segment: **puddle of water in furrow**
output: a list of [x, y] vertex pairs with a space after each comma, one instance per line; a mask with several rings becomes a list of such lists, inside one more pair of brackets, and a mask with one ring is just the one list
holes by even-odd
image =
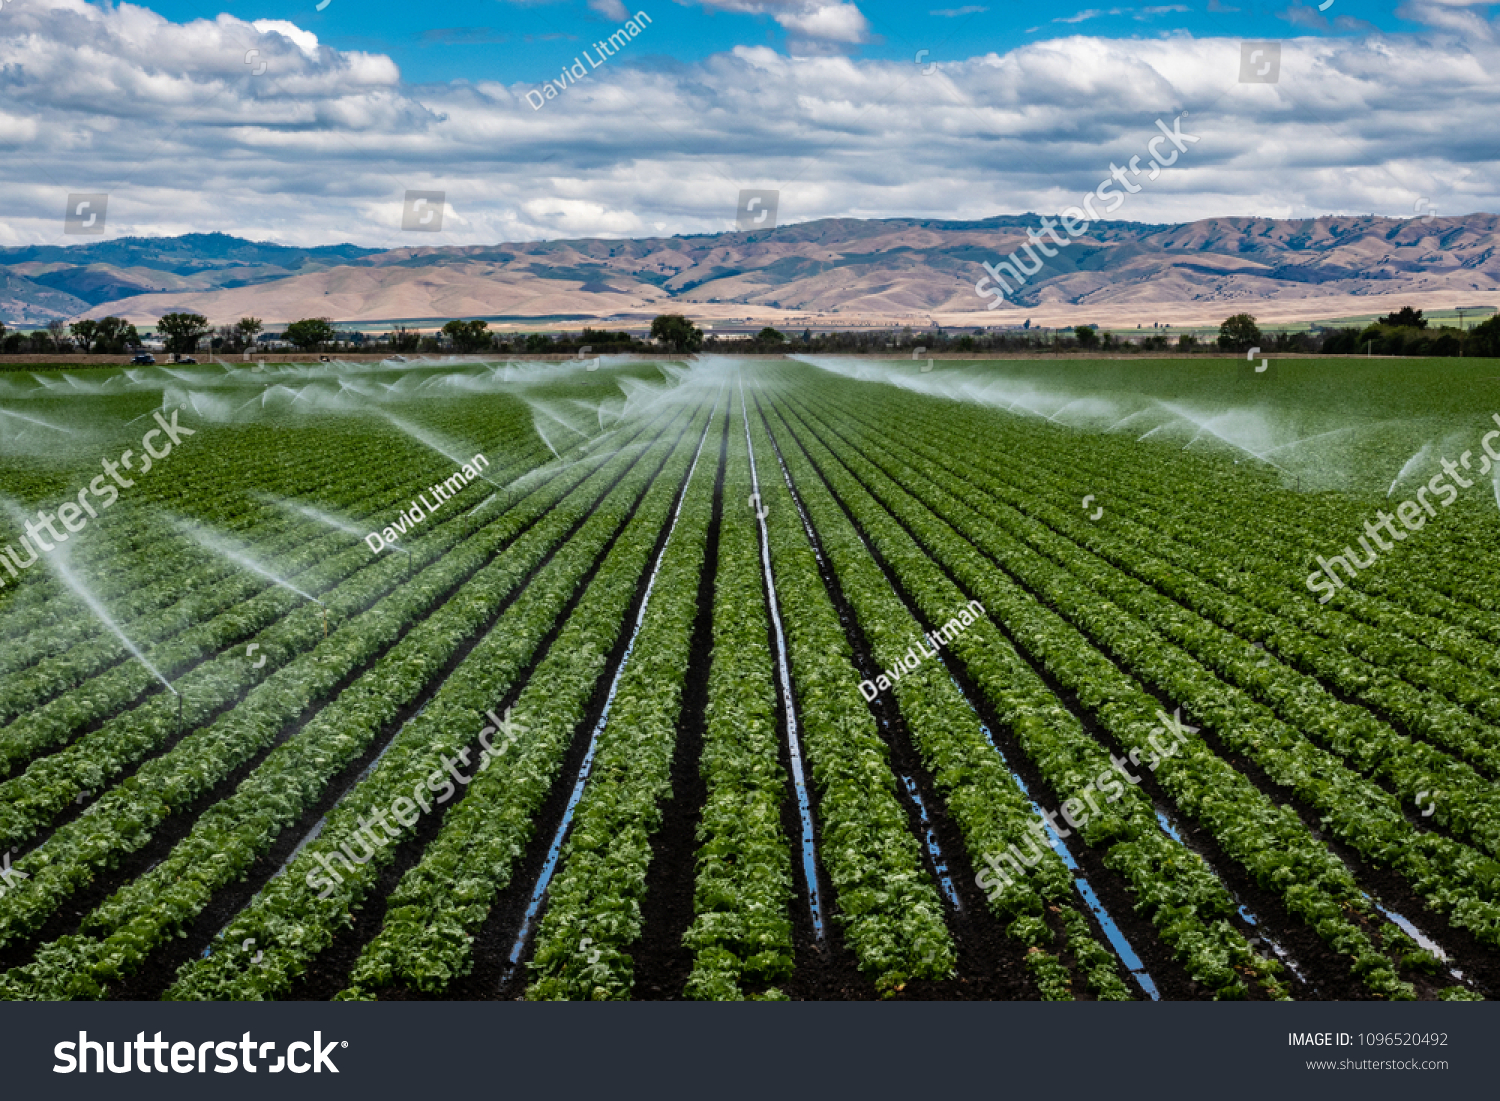
[[[1391, 909], [1362, 890], [1362, 896], [1421, 946], [1445, 965], [1451, 964], [1451, 957], [1440, 945], [1403, 915]], [[1294, 973], [1317, 994], [1317, 987], [1308, 981], [1296, 964], [1294, 957], [1264, 931], [1257, 917], [1226, 884], [1241, 916], [1250, 924], [1256, 927], [1259, 936]], [[1158, 806], [1156, 816], [1163, 831], [1179, 842], [1184, 842], [1181, 834], [1165, 811]], [[1466, 982], [1461, 970], [1448, 965], [1448, 973], [1460, 983]], [[1205, 864], [1218, 876], [1217, 871], [1205, 860]]]
[[[1258, 917], [1228, 884], [1208, 860], [1198, 853], [1199, 857], [1229, 893], [1242, 919], [1255, 928], [1259, 940], [1266, 944], [1276, 955], [1315, 995], [1319, 989], [1307, 979], [1298, 966], [1294, 957], [1265, 931]], [[1178, 827], [1161, 807], [1157, 806], [1154, 810], [1159, 826], [1169, 837], [1193, 851], [1187, 844]]]
[[[1073, 875], [1075, 888], [1096, 918], [1118, 956], [1146, 994], [1154, 1001], [1160, 1001], [1160, 992], [1143, 963], [1088, 881], [1070, 850], [1048, 820], [1023, 779], [1010, 765], [1007, 756], [994, 739], [992, 734], [963, 688], [949, 670], [954, 685], [973, 713], [987, 742], [1004, 763], [1012, 778], [1027, 798], [1035, 814], [1044, 822], [1052, 847]], [[947, 655], [939, 657], [947, 665]]]
[[1441, 946], [1403, 915], [1389, 908], [1368, 894], [1361, 891], [1363, 896], [1393, 923], [1399, 927], [1422, 947], [1432, 954], [1445, 965], [1449, 974], [1461, 983], [1465, 983], [1463, 972], [1451, 966], [1451, 957]]
[[957, 911], [962, 909], [961, 903], [951, 878], [947, 862], [914, 779], [904, 774], [899, 774], [899, 780], [916, 806], [923, 831], [926, 845], [936, 871], [939, 883], [952, 908]]
[[667, 535], [655, 559], [626, 648], [615, 670], [602, 711], [591, 733], [588, 749], [580, 767], [562, 819], [555, 833], [545, 862], [533, 891], [519, 931], [508, 958], [508, 963], [500, 983], [502, 990], [511, 979], [528, 942], [560, 857], [560, 852], [589, 778], [601, 735], [607, 725], [613, 702], [642, 628], [656, 580], [674, 534], [714, 418], [712, 412], [672, 515]]
[[[769, 553], [769, 538], [761, 506], [756, 510], [764, 577], [769, 597], [768, 602], [777, 654], [778, 687], [783, 701], [790, 758], [801, 826], [802, 861], [814, 931], [820, 943], [824, 938], [822, 908], [816, 868], [816, 853], [809, 797], [792, 692], [786, 645]], [[758, 477], [742, 383], [740, 379], [740, 397], [755, 499], [760, 500]]]

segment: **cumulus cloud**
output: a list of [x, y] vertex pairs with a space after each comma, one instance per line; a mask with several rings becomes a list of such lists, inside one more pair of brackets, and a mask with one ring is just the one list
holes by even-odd
[[[0, 187], [7, 198], [0, 243], [63, 242], [61, 216], [68, 192], [109, 192], [108, 236], [218, 231], [303, 245], [348, 240], [381, 248], [575, 236], [715, 232], [733, 228], [739, 189], [777, 188], [783, 223], [835, 216], [969, 218], [1061, 209], [1132, 157], [1184, 110], [1183, 129], [1199, 138], [1172, 168], [1131, 196], [1116, 218], [1165, 223], [1217, 215], [1306, 216], [1373, 212], [1407, 217], [1422, 196], [1444, 214], [1500, 209], [1500, 153], [1487, 136], [1500, 101], [1500, 50], [1490, 38], [1428, 35], [1285, 39], [1278, 85], [1238, 84], [1238, 39], [1106, 39], [1078, 34], [946, 63], [929, 77], [908, 61], [789, 54], [757, 45], [689, 62], [638, 67], [623, 56], [535, 110], [524, 97], [532, 85], [479, 80], [414, 86], [386, 56], [331, 49], [294, 23], [262, 29], [228, 16], [175, 24], [141, 7], [52, 0], [50, 9], [7, 5], [0, 57], [8, 93], [0, 111]], [[444, 191], [450, 213], [440, 234], [401, 231], [405, 191]], [[814, 26], [821, 34], [854, 32], [834, 21]], [[1474, 9], [1447, 3], [1446, 14], [1479, 16]], [[783, 4], [781, 15], [811, 12]]]
[[869, 23], [855, 4], [837, 0], [701, 0], [703, 8], [720, 11], [769, 15], [788, 31], [808, 39], [836, 43], [857, 44], [869, 39]]

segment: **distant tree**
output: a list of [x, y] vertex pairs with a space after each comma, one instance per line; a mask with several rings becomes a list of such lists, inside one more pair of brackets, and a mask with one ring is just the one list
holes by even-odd
[[391, 345], [394, 351], [401, 352], [416, 351], [420, 342], [420, 335], [408, 329], [404, 326], [398, 325], [393, 329], [390, 338]]
[[1193, 351], [1198, 345], [1198, 339], [1194, 334], [1188, 333], [1184, 333], [1179, 336], [1178, 341], [1178, 348], [1182, 351]]
[[78, 344], [81, 351], [86, 354], [90, 352], [98, 331], [98, 322], [86, 319], [81, 321], [70, 323], [69, 328], [74, 339]]
[[64, 334], [68, 324], [59, 318], [48, 320], [46, 330], [51, 341], [53, 350], [60, 351], [71, 348], [71, 343]]
[[125, 319], [111, 316], [100, 320], [100, 341], [105, 350], [117, 353], [132, 349], [139, 349], [142, 345], [142, 340], [134, 324]]
[[442, 327], [442, 331], [450, 340], [459, 352], [478, 352], [493, 346], [493, 337], [488, 331], [488, 322], [476, 319], [467, 321], [461, 320], [451, 320]]
[[1464, 354], [1485, 357], [1500, 357], [1500, 314], [1496, 314], [1468, 331]]
[[525, 351], [529, 353], [544, 354], [554, 350], [554, 343], [550, 334], [542, 333], [527, 334], [525, 341]]
[[778, 346], [785, 342], [787, 338], [773, 327], [767, 326], [760, 331], [755, 338], [755, 342], [763, 345]]
[[170, 313], [162, 316], [157, 323], [158, 332], [165, 338], [165, 348], [168, 353], [185, 354], [195, 351], [199, 340], [212, 330], [207, 318], [191, 313]]
[[701, 349], [704, 337], [702, 332], [691, 321], [681, 314], [669, 314], [656, 317], [651, 326], [650, 335], [672, 351], [694, 353]]
[[1083, 326], [1075, 326], [1074, 332], [1076, 341], [1081, 349], [1093, 349], [1099, 346], [1099, 336], [1094, 326], [1085, 325]]
[[1260, 344], [1263, 338], [1253, 315], [1243, 313], [1231, 316], [1221, 324], [1217, 341], [1219, 348], [1223, 350], [1243, 351]]
[[1378, 319], [1378, 324], [1396, 327], [1404, 327], [1420, 329], [1427, 329], [1428, 321], [1423, 317], [1423, 311], [1414, 309], [1408, 306]]
[[1461, 351], [1461, 340], [1455, 331], [1451, 329], [1444, 329], [1440, 335], [1429, 346], [1429, 353], [1434, 356], [1446, 357], [1457, 356]]
[[241, 343], [245, 345], [253, 344], [256, 338], [263, 328], [263, 324], [260, 319], [252, 317], [243, 317], [233, 326], [241, 338]]
[[134, 325], [119, 317], [111, 316], [98, 320], [93, 337], [95, 351], [106, 354], [122, 354], [128, 348], [140, 346], [140, 337]]
[[285, 340], [304, 351], [316, 350], [333, 341], [337, 334], [329, 318], [324, 317], [298, 320], [288, 325], [284, 334]]
[[1320, 352], [1327, 354], [1351, 354], [1362, 349], [1360, 330], [1350, 327], [1325, 330], [1321, 334]]

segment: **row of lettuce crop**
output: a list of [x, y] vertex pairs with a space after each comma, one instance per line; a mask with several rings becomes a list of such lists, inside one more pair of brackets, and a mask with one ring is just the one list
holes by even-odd
[[[624, 452], [607, 463], [581, 463], [566, 482], [481, 527], [473, 537], [323, 641], [306, 657], [255, 688], [238, 708], [145, 767], [20, 863], [33, 878], [0, 901], [0, 926], [12, 940], [17, 930], [32, 928], [101, 867], [150, 840], [150, 826], [210, 787], [256, 747], [268, 744], [314, 700], [397, 639], [402, 641], [340, 696], [333, 708], [309, 722], [245, 781], [236, 796], [213, 807], [161, 867], [165, 870], [128, 886], [86, 923], [121, 939], [119, 960], [130, 966], [164, 934], [180, 928], [204, 906], [213, 891], [237, 878], [343, 767], [357, 757], [396, 713], [442, 670], [459, 646], [481, 628], [567, 533], [600, 505], [601, 497], [643, 457]], [[635, 493], [652, 472], [648, 469], [616, 493]], [[404, 568], [388, 558], [383, 567], [404, 577]], [[102, 949], [87, 950], [89, 969]]]
[[[870, 489], [915, 531], [924, 520], [959, 540], [944, 547], [918, 535], [930, 554], [958, 575], [1005, 624], [1031, 655], [1128, 750], [1151, 755], [1150, 737], [1160, 729], [1161, 701], [1146, 691], [1137, 675], [1228, 745], [1254, 760], [1275, 780], [1293, 787], [1301, 779], [1311, 795], [1321, 778], [1308, 774], [1307, 745], [1292, 731], [1273, 739], [1241, 712], [1226, 687], [1189, 660], [1147, 637], [1146, 629], [1063, 574], [1006, 544], [981, 516], [912, 467], [899, 464], [899, 485], [849, 447], [843, 457]], [[1216, 753], [1204, 735], [1188, 731], [1183, 750], [1160, 765], [1155, 777], [1184, 814], [1206, 828], [1224, 853], [1243, 866], [1262, 887], [1280, 895], [1288, 912], [1303, 919], [1339, 954], [1354, 960], [1353, 971], [1377, 997], [1412, 997], [1415, 990], [1398, 976], [1394, 959], [1410, 948], [1409, 937], [1389, 959], [1371, 937], [1382, 921], [1346, 867], [1313, 836], [1290, 808], [1279, 807]], [[1383, 929], [1382, 944], [1396, 943], [1394, 926]], [[1321, 810], [1342, 792], [1318, 800]]]
[[[366, 638], [348, 624], [404, 584], [409, 566], [392, 555], [371, 560], [366, 549], [359, 546], [318, 568], [336, 576], [355, 567], [354, 576], [324, 594], [327, 614], [304, 603], [255, 636], [268, 661], [259, 670], [237, 649], [203, 662], [178, 681], [184, 727], [190, 731], [210, 721], [255, 686], [274, 692], [287, 683], [312, 702], [390, 642], [383, 635]], [[133, 711], [121, 713], [54, 754], [36, 761], [22, 774], [0, 784], [0, 841], [11, 843], [32, 837], [86, 793], [100, 791], [127, 769], [146, 759], [179, 732], [177, 698], [157, 693]], [[543, 516], [559, 490], [576, 485], [586, 468], [573, 467], [540, 492], [524, 498], [521, 507], [486, 529], [494, 539], [507, 540]], [[438, 528], [412, 545], [413, 558], [434, 562], [484, 527], [489, 512]], [[444, 596], [500, 544], [481, 538], [464, 558], [468, 571], [443, 573], [449, 588], [430, 591], [429, 600]], [[292, 594], [278, 588], [263, 595], [273, 608], [285, 609]], [[420, 615], [425, 603], [398, 621], [395, 631]], [[325, 628], [340, 623], [333, 636], [325, 639]]]
[[[1091, 818], [1080, 836], [1100, 852], [1104, 865], [1121, 876], [1140, 913], [1150, 920], [1191, 977], [1218, 997], [1237, 998], [1248, 996], [1247, 977], [1271, 997], [1284, 997], [1280, 965], [1255, 954], [1244, 935], [1229, 922], [1235, 910], [1231, 896], [1203, 860], [1161, 831], [1150, 800], [1138, 787], [1122, 785], [1121, 795], [1108, 814]], [[1028, 758], [1061, 801], [1112, 770], [1111, 756], [1063, 705], [996, 624], [1018, 627], [1005, 613], [1020, 602], [998, 606], [982, 598], [987, 615], [951, 640], [950, 648]], [[987, 584], [973, 586], [983, 569], [973, 549], [939, 523], [910, 511], [903, 517], [891, 516], [788, 410], [799, 440], [809, 447], [822, 472], [931, 623], [943, 623], [976, 592], [1005, 592]], [[1035, 888], [1013, 876], [992, 904], [1002, 913], [1023, 912]], [[962, 565], [955, 573], [969, 585], [963, 589], [940, 568], [944, 558]], [[1034, 636], [1043, 624], [1035, 620], [1018, 624]], [[986, 852], [1004, 852], [1000, 837], [994, 838]], [[919, 540], [944, 552], [931, 557]]]
[[[1025, 521], [1025, 538], [1017, 534], [1018, 514], [987, 502], [993, 486], [972, 470], [966, 479], [965, 506], [976, 517], [973, 525], [953, 521], [1001, 564], [1052, 599], [1077, 583], [1112, 601], [1098, 606], [1098, 596], [1080, 596], [1077, 606], [1090, 608], [1097, 626], [1085, 628], [1096, 641], [1104, 640], [1101, 610], [1122, 609], [1110, 619], [1130, 625], [1116, 634], [1115, 646], [1129, 646], [1133, 665], [1160, 687], [1188, 684], [1213, 710], [1199, 711], [1201, 717], [1233, 730], [1252, 725], [1258, 738], [1278, 748], [1266, 755], [1279, 766], [1269, 775], [1296, 777], [1289, 786], [1312, 805], [1339, 837], [1373, 863], [1395, 869], [1428, 904], [1491, 945], [1499, 935], [1500, 864], [1460, 843], [1414, 826], [1384, 791], [1338, 757], [1387, 779], [1411, 799], [1422, 784], [1442, 784], [1449, 826], [1492, 850], [1496, 817], [1494, 797], [1480, 777], [1428, 747], [1416, 744], [1324, 693], [1317, 683], [1275, 665], [1248, 643], [1194, 620], [1189, 612], [1062, 539], [1035, 521]], [[885, 470], [912, 486], [911, 475], [937, 480], [914, 483], [928, 502], [943, 501], [958, 478], [910, 455], [912, 466], [889, 460]], [[1058, 570], [1043, 565], [1026, 541], [1046, 548]], [[1130, 641], [1150, 630], [1158, 632], [1149, 644]], [[1283, 723], [1257, 695], [1286, 715]], [[876, 445], [865, 443], [873, 459], [881, 459]], [[892, 451], [908, 449], [893, 441]]]
[[[87, 540], [68, 545], [70, 562], [88, 576], [91, 589], [110, 609], [116, 621], [133, 630], [135, 618], [174, 602], [187, 581], [206, 587], [239, 572], [227, 559], [182, 538], [161, 513], [207, 517], [218, 530], [231, 534], [253, 531], [257, 543], [280, 540], [290, 530], [314, 531], [305, 520], [245, 491], [248, 486], [292, 500], [314, 495], [325, 508], [354, 509], [380, 487], [430, 484], [410, 471], [439, 471], [429, 451], [412, 462], [392, 462], [388, 447], [369, 448], [368, 428], [351, 429], [335, 420], [314, 428], [282, 432], [260, 426], [218, 427], [213, 447], [199, 447], [197, 438], [183, 441], [182, 463], [166, 463], [124, 496]], [[0, 619], [0, 639], [27, 644], [6, 655], [27, 665], [45, 655], [49, 648], [101, 634], [102, 628], [77, 597], [48, 569], [32, 568], [20, 586], [0, 590], [0, 596], [11, 593]], [[506, 405], [486, 429], [501, 470], [512, 473], [535, 465], [544, 452], [530, 430], [531, 419], [523, 405]], [[67, 482], [26, 494], [15, 488], [11, 493], [44, 503], [76, 487]], [[180, 543], [180, 560], [164, 559], [157, 552], [164, 543]], [[430, 418], [436, 431], [460, 424], [451, 415]], [[77, 615], [59, 616], [59, 602]], [[403, 444], [386, 434], [381, 444]]]
[[788, 797], [789, 779], [781, 762], [770, 626], [760, 566], [759, 542], [754, 512], [739, 505], [752, 494], [747, 442], [739, 428], [742, 416], [736, 391], [728, 423], [713, 607], [713, 644], [700, 771], [708, 793], [696, 833], [698, 844], [694, 889], [694, 919], [683, 941], [694, 957], [685, 993], [696, 999], [732, 1000], [752, 996], [777, 996], [774, 983], [789, 977], [794, 967], [793, 925], [789, 914], [796, 894], [789, 845], [782, 823], [782, 809]]
[[642, 935], [642, 906], [652, 854], [652, 838], [662, 823], [662, 803], [672, 796], [671, 773], [697, 607], [698, 587], [717, 483], [718, 449], [726, 423], [722, 403], [717, 403], [716, 420], [711, 419], [639, 617], [639, 625], [605, 725], [598, 735], [592, 769], [561, 854], [560, 870], [549, 886], [546, 913], [538, 931], [527, 996], [534, 999], [575, 1000], [626, 998], [632, 993], [634, 972], [630, 951]]
[[[191, 667], [202, 657], [242, 641], [267, 625], [267, 598], [279, 597], [284, 606], [294, 595], [262, 576], [240, 568], [222, 555], [195, 570], [196, 548], [192, 542], [180, 537], [168, 540], [149, 557], [168, 571], [170, 580], [147, 587], [152, 594], [188, 593], [176, 603], [124, 623], [132, 642], [145, 652], [146, 659], [170, 680]], [[12, 648], [16, 652], [60, 650], [26, 668], [8, 673], [0, 690], [0, 719], [35, 716], [35, 709], [50, 703], [76, 727], [121, 709], [159, 682], [140, 664], [127, 661], [131, 651], [113, 634], [99, 635], [97, 620], [91, 616], [58, 618], [56, 631], [34, 632]], [[364, 544], [350, 550], [350, 536], [316, 519], [300, 518], [275, 537], [257, 539], [252, 554], [275, 568], [288, 583], [315, 595], [370, 561]], [[407, 476], [400, 485], [371, 496], [364, 503], [378, 514], [406, 504], [428, 482]], [[503, 479], [532, 466], [529, 460], [497, 472]], [[366, 478], [367, 466], [344, 474], [357, 484]], [[433, 518], [443, 525], [462, 513], [455, 511]], [[57, 634], [70, 636], [78, 644], [62, 647]], [[0, 756], [0, 774], [11, 766], [9, 760]], [[106, 686], [98, 683], [101, 672], [110, 678]], [[10, 727], [0, 730], [0, 739], [10, 734]], [[255, 608], [245, 607], [261, 597]]]
[[[1138, 544], [1036, 500], [1035, 494], [1010, 488], [973, 468], [964, 471], [944, 462], [942, 450], [918, 445], [929, 460], [942, 464], [976, 492], [966, 498], [982, 515], [1095, 587], [1239, 688], [1277, 712], [1281, 718], [1348, 761], [1353, 769], [1384, 781], [1412, 806], [1421, 790], [1440, 790], [1442, 814], [1436, 822], [1475, 842], [1492, 856], [1500, 854], [1500, 802], [1489, 779], [1432, 747], [1401, 734], [1362, 709], [1325, 690], [1317, 677], [1357, 699], [1366, 685], [1381, 683], [1382, 670], [1332, 653], [1330, 648], [1291, 625], [1212, 589], [1194, 575], [1162, 561]], [[1495, 769], [1496, 757], [1483, 733], [1458, 722], [1432, 730], [1432, 740]], [[1080, 550], [1083, 546], [1096, 553], [1098, 560]], [[1119, 570], [1098, 567], [1101, 559]], [[1284, 655], [1291, 667], [1272, 659]]]
[[914, 978], [937, 978], [953, 974], [954, 947], [945, 922], [943, 904], [896, 793], [896, 779], [889, 762], [889, 752], [859, 692], [852, 649], [819, 574], [818, 565], [787, 485], [778, 475], [775, 453], [760, 418], [751, 423], [742, 405], [763, 504], [772, 570], [788, 643], [792, 682], [799, 702], [803, 741], [817, 794], [818, 854], [834, 887], [835, 911], [845, 940], [866, 977], [882, 992], [891, 992]]
[[[473, 967], [473, 943], [501, 892], [508, 888], [535, 832], [538, 812], [559, 781], [563, 763], [576, 739], [589, 736], [582, 724], [599, 689], [610, 675], [609, 656], [629, 627], [625, 617], [645, 577], [707, 434], [711, 403], [703, 403], [666, 462], [643, 487], [644, 493], [574, 610], [509, 709], [523, 729], [468, 784], [464, 797], [444, 815], [441, 829], [387, 898], [383, 927], [360, 953], [341, 999], [367, 998], [392, 985], [437, 994]], [[436, 766], [435, 748], [454, 739], [473, 740], [476, 718], [505, 699], [520, 669], [497, 671], [493, 660], [469, 666], [487, 648], [481, 645], [454, 674], [412, 728], [428, 728], [427, 771], [399, 773], [407, 790]], [[561, 607], [537, 609], [536, 625], [555, 623]], [[559, 554], [571, 553], [575, 538]]]
[[[941, 663], [927, 661], [898, 680], [892, 691], [915, 746], [964, 839], [972, 866], [984, 869], [986, 855], [1002, 853], [1013, 843], [1025, 851], [1029, 829], [1036, 820], [1029, 802], [985, 738], [977, 717]], [[822, 548], [877, 663], [883, 668], [897, 666], [923, 631], [892, 588], [869, 551], [798, 449], [777, 444], [777, 451], [785, 463], [799, 509], [804, 507]], [[1078, 911], [1070, 873], [1056, 853], [1048, 849], [1033, 871], [992, 904], [1021, 951], [1045, 999], [1073, 999], [1072, 977], [1057, 956], [1056, 934], [1045, 919], [1049, 909]], [[1083, 986], [1102, 999], [1123, 1000], [1131, 997], [1108, 952], [1088, 933], [1086, 921], [1081, 931], [1065, 937], [1065, 947], [1078, 962]]]
[[[1178, 493], [1169, 463], [1142, 461], [1154, 473], [1155, 490], [1123, 495], [1107, 525], [1082, 525], [1072, 504], [1080, 498], [1077, 475], [1065, 481], [1048, 468], [1058, 463], [1060, 448], [1021, 435], [1014, 443], [1021, 462], [999, 465], [987, 456], [975, 456], [973, 469], [1013, 489], [1004, 499], [1023, 511], [1049, 506], [1048, 525], [1057, 517], [1067, 518], [1070, 538], [1099, 539], [1118, 531], [1124, 546], [1152, 549], [1147, 561], [1154, 575], [1167, 567], [1149, 559], [1158, 557], [1197, 576], [1199, 600], [1210, 585], [1224, 589], [1235, 599], [1214, 596], [1209, 614], [1220, 624], [1262, 644], [1272, 652], [1423, 735], [1452, 740], [1456, 748], [1492, 765], [1500, 756], [1500, 731], [1492, 725], [1500, 715], [1500, 705], [1490, 688], [1493, 673], [1500, 672], [1500, 652], [1485, 639], [1376, 597], [1351, 591], [1330, 606], [1317, 605], [1306, 589], [1300, 572], [1278, 583], [1286, 548], [1268, 542], [1267, 526], [1255, 525], [1230, 540], [1195, 521], [1191, 502]], [[911, 442], [936, 459], [950, 454], [941, 442], [961, 439], [944, 423], [923, 439]], [[878, 406], [862, 402], [865, 423], [880, 412]], [[1294, 632], [1265, 618], [1265, 614], [1287, 622]], [[1472, 718], [1453, 703], [1473, 711]]]

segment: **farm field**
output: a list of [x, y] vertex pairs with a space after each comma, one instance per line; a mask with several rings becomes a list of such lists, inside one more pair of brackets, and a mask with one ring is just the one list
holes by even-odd
[[0, 384], [0, 999], [1489, 999], [1500, 985], [1500, 362], [1445, 359], [1172, 360], [939, 362], [703, 357], [687, 361], [346, 363], [11, 373]]

